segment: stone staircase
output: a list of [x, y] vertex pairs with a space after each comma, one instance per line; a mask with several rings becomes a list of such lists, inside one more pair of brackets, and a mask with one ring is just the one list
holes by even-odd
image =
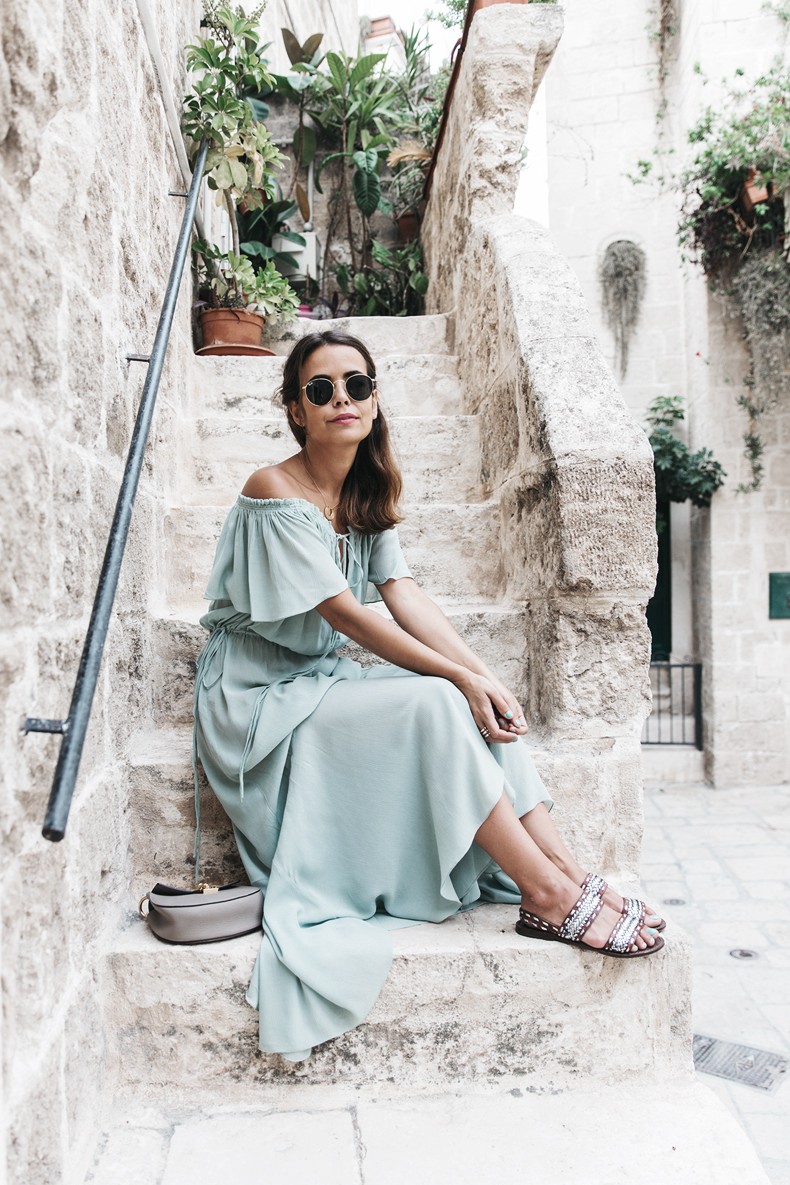
[[[243, 1000], [260, 939], [256, 935], [213, 946], [172, 948], [156, 942], [131, 909], [104, 970], [108, 1069], [124, 1114], [141, 1116], [151, 1105], [182, 1118], [221, 1105], [283, 1112], [327, 1106], [322, 1090], [349, 1091], [355, 1098], [498, 1089], [567, 1095], [567, 1115], [573, 1116], [575, 1091], [593, 1091], [625, 1115], [631, 1090], [640, 1089], [648, 1107], [677, 1094], [679, 1118], [692, 1089], [688, 942], [674, 931], [660, 956], [633, 963], [523, 940], [513, 932], [514, 908], [488, 905], [437, 926], [423, 925], [394, 932], [394, 966], [367, 1022], [295, 1065], [257, 1051], [257, 1015]], [[153, 721], [136, 735], [130, 752], [131, 900], [159, 879], [189, 884], [192, 880], [193, 792], [190, 764], [193, 662], [204, 636], [197, 622], [205, 603], [201, 600], [222, 519], [252, 469], [284, 458], [295, 446], [270, 398], [279, 380], [283, 359], [196, 359], [193, 374], [193, 421], [183, 425], [177, 503], [170, 508], [164, 530], [161, 585], [153, 609], [152, 634], [162, 678], [155, 692]], [[463, 414], [450, 317], [435, 315], [405, 320], [357, 319], [347, 327], [366, 341], [380, 364], [380, 387], [403, 465], [406, 491], [402, 546], [417, 579], [439, 600], [461, 632], [520, 695], [526, 691], [528, 664], [522, 606], [502, 601], [503, 565], [498, 546], [499, 503], [479, 482], [478, 416]], [[531, 746], [556, 799], [559, 819], [599, 870], [617, 879], [616, 846], [596, 815], [596, 794], [563, 802], [564, 775], [574, 771], [584, 784], [594, 757], [546, 735]], [[203, 871], [208, 879], [227, 880], [239, 871], [229, 823], [204, 787]], [[108, 1152], [87, 1178], [96, 1185], [123, 1185], [127, 1181]], [[139, 1163], [127, 1179], [138, 1185], [181, 1181], [179, 1170], [163, 1177]], [[593, 1167], [579, 1182], [687, 1180], [683, 1177], [596, 1176]], [[313, 329], [301, 322], [274, 338], [272, 347], [286, 354], [294, 334]], [[726, 1183], [725, 1160], [706, 1179]], [[322, 1185], [334, 1175], [289, 1178]], [[718, 1146], [727, 1147], [723, 1115]], [[743, 1181], [762, 1181], [744, 1170]], [[360, 1178], [373, 1185], [386, 1176]]]
[[[443, 927], [415, 927], [396, 934], [396, 962], [390, 980], [368, 1023], [295, 1068], [256, 1053], [256, 1015], [243, 1001], [258, 938], [198, 949], [162, 947], [135, 918], [122, 936], [110, 962], [111, 994], [121, 1022], [116, 1030], [118, 1071], [127, 1084], [152, 1090], [151, 1066], [166, 1068], [160, 1086], [172, 1096], [174, 1066], [212, 1063], [211, 1081], [226, 1080], [242, 1095], [246, 1084], [284, 1080], [323, 1082], [348, 1077], [367, 1083], [396, 1074], [421, 1083], [512, 1073], [548, 1088], [595, 1072], [596, 1061], [615, 1077], [635, 1072], [629, 1049], [641, 1030], [644, 1007], [662, 1019], [651, 1036], [654, 1066], [687, 1064], [688, 1032], [686, 991], [672, 992], [670, 968], [687, 957], [674, 943], [661, 958], [627, 965], [520, 940], [512, 931], [513, 909], [490, 908], [455, 919]], [[142, 892], [153, 875], [189, 884], [192, 877], [193, 793], [190, 763], [193, 662], [205, 636], [197, 621], [206, 606], [202, 596], [223, 517], [252, 469], [284, 459], [296, 446], [271, 398], [282, 373], [282, 357], [259, 359], [194, 359], [193, 423], [183, 425], [178, 482], [181, 500], [168, 511], [164, 535], [164, 584], [152, 627], [162, 680], [155, 690], [155, 723], [136, 736], [130, 755], [133, 782], [132, 813], [134, 888]], [[502, 603], [502, 558], [491, 544], [500, 510], [479, 483], [478, 417], [461, 414], [461, 394], [447, 316], [436, 315], [407, 321], [371, 319], [348, 326], [366, 340], [379, 363], [382, 404], [389, 413], [406, 481], [402, 546], [417, 579], [442, 604], [461, 632], [521, 696], [525, 694], [527, 658], [519, 605]], [[229, 823], [204, 786], [203, 872], [214, 880], [240, 872]], [[503, 1007], [510, 992], [528, 1004], [532, 1026], [524, 1031], [521, 1016]], [[550, 738], [543, 738], [536, 756], [548, 778], [557, 755]], [[287, 329], [274, 346], [285, 354], [294, 332], [310, 331], [311, 323]], [[582, 1029], [598, 1032], [600, 1048], [582, 1039]], [[551, 784], [561, 801], [562, 785]]]

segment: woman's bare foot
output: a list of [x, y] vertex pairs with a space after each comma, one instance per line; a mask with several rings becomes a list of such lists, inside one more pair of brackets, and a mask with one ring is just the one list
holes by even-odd
[[[575, 860], [560, 836], [544, 805], [541, 803], [520, 819], [521, 824], [546, 857], [581, 890], [588, 875]], [[625, 906], [625, 898], [607, 886], [604, 895], [604, 903], [621, 914]], [[654, 926], [662, 923], [661, 917], [652, 907], [646, 906], [646, 920]]]
[[[604, 904], [621, 913], [625, 909], [626, 898], [613, 889], [607, 884], [603, 894]], [[645, 903], [645, 924], [654, 928], [663, 921], [660, 915], [651, 907]], [[582, 888], [585, 878], [584, 873], [578, 887]]]
[[[561, 878], [555, 883], [554, 892], [548, 897], [546, 893], [536, 894], [522, 894], [522, 907], [540, 918], [557, 926], [561, 925], [579, 899], [579, 888], [568, 878], [560, 874]], [[595, 920], [579, 942], [596, 949], [605, 947], [622, 916], [622, 909], [610, 906], [604, 898], [604, 904]], [[645, 920], [634, 938], [631, 949], [644, 949], [655, 945], [657, 931]]]

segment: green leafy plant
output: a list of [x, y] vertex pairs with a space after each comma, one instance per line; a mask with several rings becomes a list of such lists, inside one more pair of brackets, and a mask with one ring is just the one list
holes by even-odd
[[[744, 71], [736, 70], [736, 79], [720, 103], [708, 106], [687, 135], [693, 158], [680, 173], [662, 171], [656, 176], [660, 187], [676, 189], [682, 197], [677, 232], [683, 258], [701, 266], [711, 286], [723, 296], [747, 347], [750, 363], [743, 394], [736, 400], [748, 417], [743, 446], [751, 471], [751, 480], [738, 486], [741, 493], [758, 489], [763, 480], [762, 447], [758, 420], [787, 386], [787, 355], [790, 342], [790, 277], [785, 244], [785, 196], [790, 188], [790, 67], [779, 57], [765, 73], [749, 85], [743, 83]], [[633, 181], [653, 177], [653, 161], [642, 160]]]
[[[781, 196], [790, 185], [790, 67], [779, 61], [749, 86], [733, 85], [723, 103], [708, 107], [687, 135], [696, 155], [676, 180], [683, 200], [677, 235], [682, 249], [712, 277], [728, 278], [750, 250], [774, 248], [783, 234], [784, 210]], [[765, 200], [758, 200], [751, 209], [744, 201], [744, 188], [750, 182], [765, 192]]]
[[311, 216], [307, 194], [297, 180], [301, 168], [309, 166], [314, 160], [317, 147], [316, 129], [306, 121], [308, 106], [316, 103], [326, 87], [326, 80], [319, 68], [323, 60], [320, 50], [323, 33], [312, 34], [301, 45], [291, 29], [282, 28], [282, 38], [294, 72], [288, 75], [274, 74], [276, 92], [293, 102], [297, 108], [297, 125], [293, 137], [293, 167], [289, 194], [296, 191], [299, 208], [305, 222], [309, 221]]
[[656, 499], [658, 503], [667, 501], [682, 502], [689, 500], [697, 507], [708, 507], [715, 492], [723, 485], [726, 473], [707, 448], [692, 453], [674, 430], [686, 418], [681, 396], [661, 396], [653, 402], [648, 411], [649, 441], [653, 450], [656, 485]]
[[243, 307], [288, 318], [299, 300], [269, 260], [258, 273], [241, 251], [236, 202], [246, 197], [258, 208], [277, 191], [274, 169], [282, 166], [284, 158], [273, 143], [265, 126], [257, 117], [254, 96], [273, 83], [265, 63], [256, 26], [262, 7], [245, 17], [243, 9], [205, 0], [205, 23], [212, 34], [187, 47], [187, 70], [200, 74], [183, 103], [182, 124], [193, 159], [203, 138], [209, 141], [205, 175], [209, 188], [217, 191], [217, 204], [223, 204], [228, 214], [233, 248], [227, 252], [201, 241], [193, 245], [205, 291], [214, 307]]
[[192, 247], [198, 257], [198, 272], [201, 283], [201, 292], [206, 294], [208, 306], [218, 308], [239, 308], [286, 320], [295, 319], [299, 298], [271, 260], [256, 271], [248, 257], [222, 250], [203, 241], [198, 241]]
[[268, 191], [273, 183], [272, 168], [282, 166], [283, 158], [271, 141], [265, 126], [257, 117], [251, 94], [273, 83], [263, 58], [255, 23], [261, 10], [246, 18], [240, 10], [206, 1], [206, 22], [214, 36], [205, 37], [187, 48], [187, 70], [201, 75], [194, 82], [192, 91], [184, 98], [182, 124], [193, 158], [201, 139], [208, 138], [210, 146], [206, 166], [206, 177], [209, 187], [218, 191], [218, 203], [240, 196], [254, 187]]
[[279, 268], [283, 266], [298, 268], [298, 260], [286, 250], [275, 250], [273, 244], [274, 236], [278, 235], [287, 242], [303, 246], [306, 242], [305, 237], [291, 229], [288, 220], [297, 213], [297, 203], [281, 197], [277, 200], [267, 202], [258, 207], [239, 214], [241, 244], [239, 249], [247, 255], [265, 262], [270, 260]]
[[427, 11], [425, 15], [427, 20], [437, 22], [446, 28], [463, 28], [468, 4], [467, 0], [440, 0], [441, 7]]
[[[352, 271], [356, 270], [367, 261], [370, 238], [369, 220], [379, 206], [382, 194], [380, 178], [385, 157], [392, 146], [392, 111], [396, 100], [391, 81], [379, 68], [386, 54], [368, 54], [356, 60], [345, 54], [327, 53], [328, 81], [318, 103], [308, 109], [310, 116], [337, 147], [323, 158], [316, 170], [315, 183], [319, 192], [323, 192], [320, 180], [322, 172], [334, 161], [340, 166], [340, 193], [344, 209]], [[361, 242], [355, 234], [352, 218], [352, 199], [360, 213], [362, 224]]]
[[398, 248], [389, 248], [376, 241], [372, 247], [372, 264], [356, 271], [345, 265], [337, 266], [335, 274], [340, 290], [347, 299], [354, 315], [363, 316], [383, 315], [394, 316], [418, 315], [423, 309], [423, 299], [428, 287], [428, 278], [423, 269], [422, 248], [417, 240]]

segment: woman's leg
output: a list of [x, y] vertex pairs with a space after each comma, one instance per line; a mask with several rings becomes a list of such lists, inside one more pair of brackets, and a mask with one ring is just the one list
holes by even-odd
[[[581, 886], [587, 874], [575, 860], [563, 841], [544, 804], [540, 803], [527, 814], [521, 817], [520, 822], [542, 853], [576, 885]], [[623, 909], [624, 898], [610, 887], [604, 895], [604, 903], [619, 911]], [[659, 916], [648, 907], [646, 921], [651, 922], [660, 921]]]
[[[579, 886], [544, 854], [517, 817], [504, 793], [491, 813], [475, 835], [476, 841], [516, 883], [522, 895], [522, 906], [553, 924], [560, 925], [579, 898]], [[584, 943], [592, 947], [603, 947], [620, 917], [620, 911], [605, 904], [598, 917], [584, 936]], [[641, 949], [655, 944], [655, 937], [648, 927], [643, 926], [634, 942]]]

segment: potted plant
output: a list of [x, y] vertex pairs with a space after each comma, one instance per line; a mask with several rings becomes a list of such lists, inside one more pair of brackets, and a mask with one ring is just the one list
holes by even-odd
[[[259, 346], [264, 314], [288, 318], [293, 315], [299, 299], [269, 260], [257, 273], [250, 260], [242, 255], [236, 205], [245, 198], [250, 205], [259, 206], [277, 193], [274, 169], [282, 167], [284, 160], [259, 118], [254, 97], [274, 82], [262, 57], [256, 24], [261, 8], [246, 17], [242, 9], [206, 0], [204, 12], [210, 35], [188, 47], [187, 69], [200, 74], [191, 93], [185, 97], [182, 124], [193, 158], [202, 139], [210, 141], [205, 173], [208, 188], [217, 192], [217, 205], [223, 205], [228, 215], [232, 245], [228, 251], [204, 242], [193, 244], [203, 282], [201, 324], [204, 332], [203, 353], [270, 353]], [[222, 324], [218, 337], [211, 325], [219, 312]]]
[[423, 161], [430, 161], [430, 152], [416, 144], [404, 145], [389, 154], [388, 164], [397, 166], [390, 183], [390, 199], [392, 207], [392, 216], [398, 227], [399, 235], [402, 242], [409, 242], [416, 238], [419, 232], [420, 220], [420, 210], [425, 184], [425, 175], [421, 166]]
[[202, 241], [194, 243], [203, 299], [197, 303], [204, 306], [201, 315], [203, 345], [198, 354], [241, 354], [270, 355], [274, 352], [260, 345], [265, 316], [275, 316], [282, 320], [294, 320], [300, 299], [270, 260], [256, 272], [248, 257], [232, 252], [226, 252]]

